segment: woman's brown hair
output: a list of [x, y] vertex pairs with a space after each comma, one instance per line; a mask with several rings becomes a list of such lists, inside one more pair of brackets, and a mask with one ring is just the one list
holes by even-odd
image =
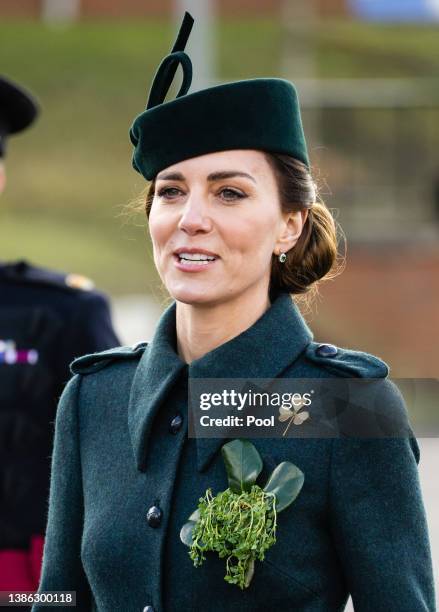
[[338, 233], [343, 238], [343, 233], [330, 211], [320, 198], [317, 187], [307, 167], [300, 161], [288, 155], [282, 154], [264, 153], [276, 177], [282, 211], [286, 213], [307, 210], [308, 214], [300, 236], [295, 246], [286, 253], [288, 259], [282, 264], [277, 255], [273, 255], [271, 268], [270, 295], [273, 296], [279, 292], [286, 292], [298, 296], [304, 296], [298, 299], [308, 305], [317, 292], [317, 284], [319, 280], [332, 278], [341, 272], [344, 262], [343, 258], [338, 256]]
[[[308, 209], [308, 215], [301, 234], [295, 246], [286, 253], [288, 259], [282, 264], [277, 255], [272, 255], [270, 284], [269, 291], [271, 300], [280, 292], [287, 292], [296, 296], [309, 307], [312, 300], [317, 293], [318, 280], [331, 278], [340, 273], [344, 263], [338, 256], [338, 234], [344, 235], [330, 211], [318, 195], [318, 190], [309, 170], [303, 163], [289, 155], [265, 152], [265, 156], [273, 171], [277, 182], [282, 211], [286, 213]], [[148, 219], [154, 195], [155, 184], [153, 180], [147, 191], [145, 209]]]

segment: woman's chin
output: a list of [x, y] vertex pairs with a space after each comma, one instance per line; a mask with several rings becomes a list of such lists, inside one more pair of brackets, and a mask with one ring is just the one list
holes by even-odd
[[190, 282], [184, 287], [180, 286], [168, 287], [168, 291], [174, 300], [184, 303], [193, 305], [200, 304], [208, 304], [219, 299], [218, 289], [202, 287], [189, 287]]
[[213, 298], [209, 298], [209, 295], [180, 293], [173, 296], [176, 301], [190, 305], [204, 305], [212, 303], [214, 301]]

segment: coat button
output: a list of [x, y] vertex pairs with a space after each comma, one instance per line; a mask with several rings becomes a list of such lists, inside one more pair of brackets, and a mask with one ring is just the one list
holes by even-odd
[[150, 507], [148, 511], [146, 516], [147, 522], [150, 527], [156, 528], [160, 525], [162, 518], [162, 511], [159, 507], [154, 505], [154, 506]]
[[316, 349], [316, 354], [322, 357], [333, 357], [337, 355], [338, 351], [337, 347], [331, 344], [319, 344]]
[[183, 423], [183, 417], [180, 412], [178, 412], [171, 421], [169, 427], [170, 433], [175, 434], [180, 430]]
[[150, 605], [148, 605], [143, 608], [143, 612], [154, 612], [154, 608]]

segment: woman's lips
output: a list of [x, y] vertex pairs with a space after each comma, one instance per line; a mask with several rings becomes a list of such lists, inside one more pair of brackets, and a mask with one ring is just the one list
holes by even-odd
[[194, 261], [194, 260], [183, 260], [176, 254], [174, 254], [173, 257], [176, 268], [185, 272], [199, 272], [204, 271], [213, 267], [217, 261], [218, 258], [211, 260]]

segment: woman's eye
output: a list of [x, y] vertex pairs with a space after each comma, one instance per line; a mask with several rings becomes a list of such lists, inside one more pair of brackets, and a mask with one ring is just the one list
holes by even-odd
[[158, 192], [158, 196], [167, 199], [173, 199], [181, 193], [182, 192], [178, 189], [173, 187], [167, 187], [160, 189]]
[[220, 191], [220, 193], [225, 201], [233, 201], [239, 199], [245, 198], [246, 196], [245, 194], [241, 192], [234, 189], [229, 188], [225, 188]]
[[[246, 197], [246, 195], [239, 191], [232, 188], [223, 188], [218, 192], [220, 197], [225, 201], [230, 202]], [[159, 189], [156, 195], [161, 198], [167, 200], [172, 200], [178, 197], [184, 193], [181, 190], [175, 187], [164, 187]]]

